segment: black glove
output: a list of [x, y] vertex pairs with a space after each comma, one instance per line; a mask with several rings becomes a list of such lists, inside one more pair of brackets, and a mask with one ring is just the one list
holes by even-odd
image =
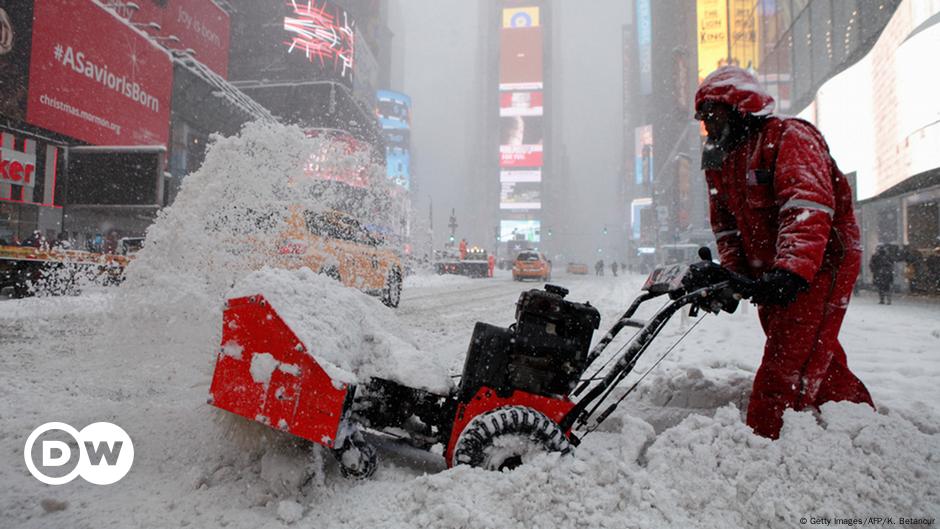
[[782, 269], [774, 269], [765, 274], [755, 283], [751, 300], [758, 305], [779, 305], [784, 306], [793, 302], [799, 293], [808, 290], [809, 285], [805, 279], [795, 273]]

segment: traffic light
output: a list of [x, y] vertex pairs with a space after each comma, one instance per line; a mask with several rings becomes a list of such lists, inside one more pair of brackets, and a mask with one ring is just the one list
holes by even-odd
[[548, 229], [547, 230], [547, 234], [548, 236], [552, 236], [552, 229], [550, 228]]
[[607, 235], [608, 234], [608, 230], [607, 226], [604, 226], [603, 229], [603, 235]]
[[454, 235], [450, 235], [449, 238], [449, 242], [451, 243], [455, 242], [455, 237]]

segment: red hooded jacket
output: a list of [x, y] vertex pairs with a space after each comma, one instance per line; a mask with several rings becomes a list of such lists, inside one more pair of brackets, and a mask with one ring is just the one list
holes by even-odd
[[709, 75], [696, 93], [695, 102], [698, 111], [706, 100], [728, 104], [742, 114], [761, 117], [757, 132], [752, 132], [727, 155], [720, 170], [705, 170], [710, 196], [710, 214], [722, 265], [755, 278], [775, 267], [797, 273], [810, 284], [826, 258], [836, 266], [847, 250], [858, 250], [860, 236], [853, 210], [851, 187], [831, 157], [825, 140], [813, 125], [800, 119], [770, 116], [775, 102], [750, 74], [738, 68], [724, 67]]

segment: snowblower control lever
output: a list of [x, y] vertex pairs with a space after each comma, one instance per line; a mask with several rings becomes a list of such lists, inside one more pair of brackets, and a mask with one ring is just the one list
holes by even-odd
[[[686, 267], [675, 265], [653, 271], [643, 289], [648, 291], [636, 298], [630, 307], [590, 352], [587, 359], [588, 364], [596, 360], [625, 326], [637, 326], [632, 317], [641, 304], [651, 299], [666, 294], [673, 300], [660, 310], [643, 325], [608, 372], [566, 415], [559, 425], [565, 432], [576, 425], [585, 425], [590, 417], [595, 413], [617, 385], [633, 370], [639, 358], [643, 354], [671, 317], [684, 306], [691, 305], [693, 311], [703, 309], [716, 314], [720, 311], [734, 312], [740, 300], [750, 297], [753, 281], [731, 271], [712, 261], [710, 249], [702, 247], [699, 251], [699, 257], [703, 260]], [[578, 396], [593, 383], [602, 368], [572, 392], [572, 396]], [[599, 424], [614, 410], [609, 408], [596, 420]]]

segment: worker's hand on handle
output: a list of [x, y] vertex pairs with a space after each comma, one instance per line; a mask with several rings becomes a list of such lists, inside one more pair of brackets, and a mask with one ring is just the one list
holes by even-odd
[[808, 290], [809, 286], [808, 282], [799, 275], [784, 269], [773, 269], [762, 276], [759, 280], [755, 282], [751, 298], [753, 302], [759, 305], [788, 305], [796, 299], [799, 293]]

